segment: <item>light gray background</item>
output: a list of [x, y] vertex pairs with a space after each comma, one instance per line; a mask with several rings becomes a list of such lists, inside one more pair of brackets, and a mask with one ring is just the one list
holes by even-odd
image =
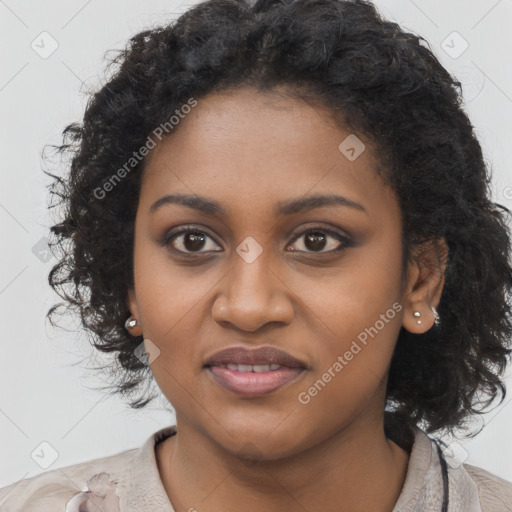
[[[194, 4], [160, 0], [88, 0], [48, 0], [44, 1], [0, 0], [0, 123], [2, 147], [0, 194], [0, 227], [2, 238], [0, 257], [0, 311], [2, 339], [2, 356], [0, 360], [0, 487], [44, 471], [31, 455], [35, 449], [49, 464], [53, 451], [41, 442], [48, 442], [58, 455], [48, 470], [112, 454], [138, 446], [153, 432], [174, 421], [164, 399], [142, 412], [132, 411], [117, 398], [109, 398], [94, 388], [99, 382], [95, 373], [87, 372], [88, 356], [93, 353], [84, 335], [53, 330], [45, 322], [45, 314], [56, 298], [47, 283], [47, 274], [55, 260], [45, 261], [44, 241], [50, 221], [46, 208], [47, 194], [40, 156], [44, 144], [59, 144], [61, 131], [71, 121], [81, 120], [86, 100], [84, 93], [99, 86], [103, 75], [105, 50], [121, 48], [129, 37], [144, 28], [170, 20]], [[463, 82], [467, 95], [466, 108], [475, 126], [494, 174], [494, 199], [511, 208], [512, 202], [511, 144], [512, 90], [511, 52], [512, 1], [508, 0], [380, 0], [375, 3], [384, 14], [427, 39], [443, 64]], [[467, 461], [512, 481], [512, 446], [510, 442], [512, 419], [511, 393], [503, 406], [485, 417], [486, 427], [474, 440], [458, 442], [469, 454]], [[31, 47], [32, 41], [40, 53], [51, 50], [51, 38], [40, 35], [45, 30], [58, 44], [58, 49], [45, 60]], [[459, 57], [465, 39], [469, 46]]]

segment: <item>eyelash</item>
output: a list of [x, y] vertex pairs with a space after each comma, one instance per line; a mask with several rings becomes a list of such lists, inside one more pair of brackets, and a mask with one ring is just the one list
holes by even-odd
[[[309, 234], [319, 232], [330, 236], [342, 243], [338, 248], [327, 251], [311, 251], [293, 250], [289, 252], [305, 253], [313, 255], [332, 254], [343, 250], [353, 246], [353, 242], [349, 238], [344, 236], [337, 232], [325, 227], [318, 226], [306, 229], [293, 238], [292, 243]], [[162, 246], [167, 246], [180, 235], [191, 233], [202, 235], [206, 235], [210, 239], [215, 240], [207, 232], [196, 228], [192, 226], [186, 226], [175, 232], [172, 231], [166, 234], [161, 242]], [[190, 256], [206, 253], [209, 251], [182, 251], [173, 247], [172, 246], [171, 250], [181, 255]], [[216, 250], [212, 252], [223, 252]]]

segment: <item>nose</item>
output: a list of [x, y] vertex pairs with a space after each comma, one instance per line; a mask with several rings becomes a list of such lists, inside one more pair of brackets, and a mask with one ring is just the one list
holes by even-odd
[[276, 272], [269, 267], [265, 258], [261, 254], [255, 261], [248, 263], [236, 253], [232, 269], [219, 284], [220, 288], [212, 307], [212, 315], [215, 321], [225, 327], [229, 324], [243, 331], [255, 331], [270, 323], [289, 324], [293, 317], [294, 309], [290, 290]]

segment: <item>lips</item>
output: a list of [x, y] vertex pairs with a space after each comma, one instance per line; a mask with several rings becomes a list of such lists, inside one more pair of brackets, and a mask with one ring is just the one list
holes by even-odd
[[266, 346], [251, 350], [241, 347], [234, 347], [222, 350], [213, 355], [206, 363], [206, 366], [226, 366], [230, 364], [243, 365], [274, 365], [285, 366], [289, 368], [303, 368], [307, 367], [304, 363], [285, 352], [273, 347]]
[[214, 380], [224, 388], [239, 395], [250, 396], [260, 396], [272, 392], [297, 379], [306, 368], [306, 364], [287, 353], [273, 347], [262, 347], [251, 350], [240, 347], [233, 347], [216, 353], [209, 359], [204, 366]]

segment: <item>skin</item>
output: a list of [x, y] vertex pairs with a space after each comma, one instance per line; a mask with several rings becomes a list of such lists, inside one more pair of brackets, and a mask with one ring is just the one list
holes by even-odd
[[[402, 281], [401, 215], [396, 195], [375, 172], [378, 160], [368, 141], [362, 155], [350, 162], [337, 147], [351, 133], [334, 122], [327, 110], [296, 100], [247, 88], [203, 97], [169, 137], [161, 141], [149, 156], [142, 182], [135, 229], [134, 267], [135, 287], [129, 291], [128, 304], [139, 324], [131, 333], [148, 339], [161, 351], [150, 366], [160, 389], [176, 410], [178, 434], [159, 445], [155, 453], [163, 485], [176, 511], [289, 511], [302, 510], [391, 512], [402, 489], [407, 470], [408, 454], [385, 437], [383, 427], [386, 381], [391, 357], [401, 327], [418, 334], [429, 330], [435, 321], [431, 306], [438, 306], [444, 282], [444, 241], [409, 262], [406, 281]], [[307, 363], [307, 368], [297, 380], [263, 397], [241, 397], [217, 384], [203, 367], [205, 360], [223, 348], [237, 346], [252, 347], [272, 345]], [[311, 387], [350, 347], [354, 340], [398, 302], [402, 308], [307, 405], [299, 403], [298, 395]], [[335, 204], [286, 216], [273, 213], [277, 202], [324, 193], [342, 195], [362, 205], [365, 211]], [[219, 202], [228, 212], [223, 216], [206, 214], [179, 204], [167, 204], [150, 214], [150, 205], [170, 192], [204, 196]], [[187, 224], [208, 234], [205, 243], [193, 248], [182, 233], [165, 247], [160, 242], [170, 229]], [[313, 226], [317, 231], [328, 228], [353, 241], [348, 247], [324, 231], [325, 247], [312, 250], [303, 233]], [[249, 264], [235, 250], [250, 235], [264, 251]], [[421, 325], [412, 312], [421, 312]], [[189, 249], [189, 257], [178, 254]]]

